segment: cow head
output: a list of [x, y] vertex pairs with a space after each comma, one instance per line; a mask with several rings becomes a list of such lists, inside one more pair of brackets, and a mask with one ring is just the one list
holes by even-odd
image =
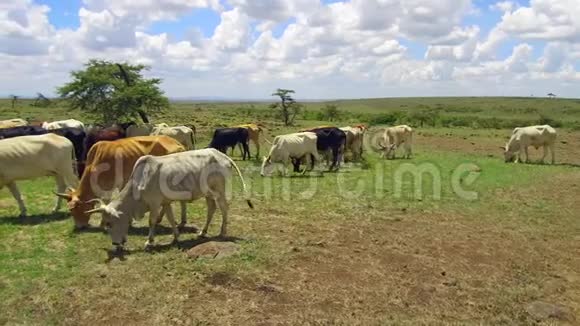
[[127, 216], [124, 215], [109, 204], [107, 206], [101, 199], [93, 200], [99, 202], [99, 206], [84, 213], [90, 216], [90, 215], [96, 213], [101, 213], [103, 221], [110, 226], [109, 231], [110, 237], [111, 235], [112, 244], [118, 248], [120, 248], [126, 243], [128, 231], [131, 219]]
[[94, 206], [94, 201], [83, 201], [80, 199], [77, 191], [73, 189], [68, 189], [66, 193], [57, 193], [56, 195], [67, 200], [67, 205], [70, 211], [74, 221], [76, 229], [81, 229], [85, 228], [89, 226], [90, 214], [87, 214], [86, 211], [91, 210]]
[[515, 152], [510, 150], [508, 145], [507, 145], [503, 147], [499, 147], [503, 150], [504, 154], [504, 159], [506, 163], [510, 163], [514, 162], [515, 158], [516, 157]]
[[262, 165], [261, 170], [261, 176], [270, 176], [272, 173], [274, 168], [274, 164], [271, 162], [271, 158], [269, 156], [267, 157], [263, 157]]

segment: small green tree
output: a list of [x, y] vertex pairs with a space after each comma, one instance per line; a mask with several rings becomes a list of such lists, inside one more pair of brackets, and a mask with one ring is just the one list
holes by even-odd
[[337, 106], [332, 104], [326, 104], [321, 110], [322, 115], [324, 119], [330, 121], [334, 121], [338, 120], [340, 116], [340, 112]]
[[294, 100], [291, 94], [295, 94], [295, 90], [281, 89], [277, 89], [271, 96], [278, 96], [281, 102], [270, 105], [270, 107], [278, 112], [286, 127], [293, 124], [297, 115], [301, 112], [302, 106]]
[[150, 68], [144, 65], [136, 65], [122, 64], [93, 59], [86, 64], [84, 70], [75, 71], [71, 72], [72, 81], [57, 89], [59, 95], [67, 100], [72, 109], [79, 109], [99, 117], [103, 123], [109, 124], [127, 119], [133, 120], [139, 116], [145, 123], [149, 122], [147, 115], [161, 112], [169, 106], [169, 101], [158, 87], [162, 80], [156, 78], [148, 79], [144, 78], [142, 72]]

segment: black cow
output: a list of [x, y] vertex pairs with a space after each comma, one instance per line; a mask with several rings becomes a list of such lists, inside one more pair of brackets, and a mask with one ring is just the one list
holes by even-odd
[[77, 160], [77, 170], [80, 174], [81, 168], [84, 169], [84, 164], [85, 158], [83, 158], [84, 148], [84, 143], [86, 136], [85, 131], [77, 128], [61, 128], [59, 129], [50, 130], [49, 132], [62, 136], [66, 138], [72, 142], [74, 147], [76, 160]]
[[0, 129], [0, 139], [4, 139], [17, 137], [21, 136], [42, 135], [47, 133], [47, 130], [39, 126], [20, 126], [16, 127]]
[[[344, 153], [344, 149], [346, 142], [346, 133], [340, 129], [336, 127], [322, 127], [309, 130], [305, 130], [316, 133], [317, 137], [317, 147], [318, 151], [325, 152], [332, 151], [332, 163], [329, 170], [338, 169], [341, 158]], [[294, 170], [298, 172], [301, 159], [293, 159]]]
[[234, 148], [238, 144], [242, 144], [243, 154], [243, 161], [246, 157], [250, 158], [250, 154], [248, 142], [249, 140], [249, 131], [245, 128], [217, 128], [214, 132], [212, 140], [208, 146], [209, 147], [214, 148], [224, 153], [230, 148]]

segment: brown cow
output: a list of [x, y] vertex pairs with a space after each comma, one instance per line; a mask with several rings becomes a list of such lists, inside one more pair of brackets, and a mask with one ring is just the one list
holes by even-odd
[[87, 163], [85, 171], [81, 178], [78, 189], [70, 189], [64, 194], [58, 194], [67, 200], [70, 209], [77, 228], [88, 227], [90, 216], [85, 213], [94, 207], [93, 199], [102, 198], [111, 198], [113, 189], [122, 189], [129, 179], [134, 165], [139, 158], [145, 155], [159, 156], [184, 151], [184, 147], [177, 141], [167, 136], [142, 136], [110, 141], [101, 141], [92, 146], [87, 158]]

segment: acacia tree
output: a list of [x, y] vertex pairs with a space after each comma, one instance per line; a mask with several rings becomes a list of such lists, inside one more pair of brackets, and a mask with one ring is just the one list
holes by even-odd
[[92, 59], [85, 65], [85, 69], [71, 72], [72, 81], [57, 89], [58, 94], [63, 98], [67, 99], [71, 108], [81, 110], [97, 116], [103, 123], [108, 124], [122, 121], [127, 119], [132, 120], [139, 116], [145, 123], [149, 122], [147, 115], [161, 112], [169, 106], [169, 101], [159, 86], [161, 79], [154, 78], [148, 79], [143, 77], [143, 71], [150, 68], [144, 65], [132, 65]]
[[301, 111], [301, 105], [295, 101], [291, 94], [295, 94], [295, 90], [283, 89], [278, 89], [271, 95], [280, 97], [280, 102], [272, 104], [270, 107], [278, 112], [283, 121], [285, 126], [288, 126], [293, 124], [296, 117]]

